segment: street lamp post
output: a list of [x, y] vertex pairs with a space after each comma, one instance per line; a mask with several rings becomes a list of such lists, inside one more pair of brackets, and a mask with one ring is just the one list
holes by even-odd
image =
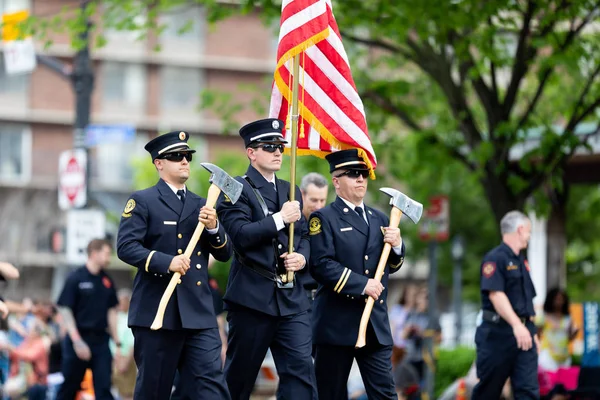
[[462, 332], [462, 263], [464, 256], [464, 243], [462, 237], [459, 235], [455, 235], [452, 241], [451, 248], [452, 257], [454, 262], [453, 271], [453, 305], [455, 317], [455, 344], [459, 346]]

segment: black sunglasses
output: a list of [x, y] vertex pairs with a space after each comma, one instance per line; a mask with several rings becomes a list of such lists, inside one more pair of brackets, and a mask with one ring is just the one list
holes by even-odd
[[257, 148], [261, 148], [265, 151], [269, 153], [273, 153], [277, 150], [278, 150], [282, 153], [283, 153], [285, 146], [282, 144], [264, 144], [254, 147]]
[[362, 176], [365, 180], [369, 175], [369, 171], [367, 170], [348, 170], [336, 176], [337, 177], [347, 176], [350, 178], [354, 179], [358, 179], [359, 176]]
[[172, 153], [169, 153], [160, 158], [162, 158], [172, 162], [181, 162], [185, 157], [188, 162], [191, 162], [193, 153], [189, 152], [176, 152]]

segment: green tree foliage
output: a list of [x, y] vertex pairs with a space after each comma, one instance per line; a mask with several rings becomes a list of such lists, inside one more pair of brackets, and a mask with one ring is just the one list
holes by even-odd
[[[592, 0], [489, 0], [419, 1], [345, 0], [333, 2], [334, 12], [352, 63], [355, 81], [366, 106], [370, 131], [379, 160], [378, 180], [371, 184], [370, 200], [385, 208], [385, 199], [375, 190], [381, 186], [403, 186], [408, 195], [425, 203], [428, 195], [441, 193], [451, 196], [451, 229], [467, 238], [466, 283], [475, 283], [481, 255], [499, 240], [497, 221], [507, 210], [524, 208], [528, 199], [534, 198], [537, 211], [548, 212], [547, 192], [563, 192], [563, 173], [566, 163], [576, 150], [586, 146], [589, 136], [598, 131], [597, 115], [600, 104], [600, 44], [598, 30], [589, 27], [598, 15], [600, 2]], [[271, 0], [241, 0], [238, 5], [226, 5], [216, 0], [90, 0], [85, 14], [95, 20], [97, 46], [104, 43], [100, 27], [138, 32], [140, 38], [164, 30], [157, 16], [181, 7], [203, 4], [208, 20], [215, 22], [239, 12], [259, 12], [268, 26], [276, 26], [280, 15], [280, 2]], [[573, 272], [587, 271], [586, 262], [594, 263], [599, 255], [593, 237], [573, 221], [592, 227], [592, 213], [585, 211], [568, 219], [571, 244], [567, 256]], [[83, 15], [74, 7], [64, 9], [62, 15], [34, 18], [26, 24], [36, 36], [46, 37], [49, 31], [69, 31], [76, 49], [80, 44], [78, 33], [85, 27]], [[569, 209], [584, 207], [584, 203], [594, 204], [598, 189], [582, 188], [581, 197], [573, 197], [568, 201], [578, 203]], [[403, 223], [403, 235], [418, 255], [424, 246], [417, 241], [416, 227]], [[448, 244], [443, 244], [441, 266], [443, 284], [450, 264]], [[325, 162], [303, 157], [298, 170], [305, 164], [322, 169]], [[203, 96], [206, 104], [216, 106], [224, 101], [210, 93]], [[520, 160], [510, 158], [510, 150], [520, 147], [524, 149]], [[182, 29], [191, 28], [191, 19]]]

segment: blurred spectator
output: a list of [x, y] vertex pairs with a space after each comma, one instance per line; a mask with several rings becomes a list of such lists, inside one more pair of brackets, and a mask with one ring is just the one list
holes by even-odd
[[14, 314], [9, 317], [9, 340], [14, 347], [19, 346], [24, 340], [27, 335], [33, 321], [35, 319], [33, 311], [35, 304], [30, 298], [24, 298], [22, 302], [22, 306], [18, 308]]
[[403, 359], [406, 353], [406, 340], [404, 336], [404, 331], [406, 320], [409, 314], [413, 310], [415, 303], [415, 299], [417, 292], [417, 287], [414, 285], [407, 285], [404, 290], [397, 304], [396, 304], [391, 307], [389, 316], [393, 341], [392, 360], [392, 367], [395, 368]]
[[78, 268], [68, 276], [58, 301], [64, 325], [68, 332], [63, 342], [62, 353], [62, 370], [64, 379], [56, 398], [63, 400], [72, 400], [79, 390], [87, 369], [92, 369], [95, 396], [99, 400], [114, 400], [111, 392], [112, 358], [109, 345], [109, 334], [115, 340], [117, 347], [121, 346], [117, 333], [117, 307], [119, 303], [113, 279], [104, 271], [110, 264], [112, 249], [111, 243], [103, 239], [95, 239], [89, 242], [87, 249], [87, 260], [85, 266]]
[[28, 400], [46, 400], [48, 365], [48, 356], [51, 340], [47, 329], [47, 325], [40, 319], [36, 318], [31, 327], [27, 336], [19, 346], [15, 347], [7, 343], [5, 349], [10, 350], [10, 357], [17, 362], [11, 363], [11, 376], [13, 379], [13, 389], [18, 393], [7, 393], [10, 395], [22, 395], [21, 391], [26, 392]]
[[0, 276], [1, 276], [3, 280], [10, 280], [19, 279], [20, 274], [19, 273], [18, 269], [11, 264], [4, 262], [0, 262]]
[[399, 400], [416, 400], [421, 398], [419, 387], [420, 379], [418, 372], [410, 362], [404, 361], [397, 365], [394, 371], [394, 381], [397, 395]]
[[117, 348], [113, 341], [111, 341], [111, 352], [115, 355], [113, 373], [113, 385], [118, 391], [119, 395], [122, 400], [133, 399], [137, 370], [133, 354], [133, 347], [134, 339], [133, 334], [127, 323], [129, 306], [131, 298], [131, 290], [127, 289], [119, 289], [118, 296], [119, 301], [117, 319], [117, 334], [121, 344], [121, 348]]
[[569, 394], [567, 390], [564, 386], [559, 384], [554, 387], [548, 394], [548, 395], [543, 398], [546, 400], [566, 400], [570, 398]]
[[[0, 280], [19, 279], [19, 271], [11, 264], [4, 262], [0, 262]], [[3, 319], [7, 317], [9, 313], [10, 309], [10, 303], [5, 302], [0, 296], [0, 315]]]
[[47, 400], [55, 400], [60, 386], [64, 380], [61, 369], [62, 357], [62, 342], [66, 334], [66, 330], [62, 323], [62, 318], [56, 306], [52, 305], [50, 313], [49, 329], [52, 334], [52, 341], [49, 352], [49, 372], [47, 380], [48, 386]]
[[536, 321], [540, 338], [540, 348], [538, 364], [541, 369], [548, 371], [555, 371], [560, 367], [568, 367], [572, 364], [568, 346], [570, 341], [574, 339], [579, 329], [572, 322], [569, 311], [569, 299], [566, 292], [557, 288], [553, 288], [547, 293], [545, 302], [543, 308], [543, 313], [540, 314]]
[[[0, 350], [0, 387], [5, 383], [8, 378], [10, 369], [9, 354], [7, 350]], [[0, 349], [6, 349], [10, 343], [8, 337], [8, 322], [2, 318], [0, 321]]]
[[439, 333], [441, 330], [438, 320], [430, 321], [428, 313], [428, 293], [426, 289], [422, 289], [416, 296], [415, 309], [409, 312], [406, 318], [404, 329], [404, 335], [406, 346], [406, 360], [417, 370], [420, 381], [422, 381], [424, 376], [424, 360], [423, 356], [425, 331], [431, 327], [436, 333], [435, 341], [439, 343]]

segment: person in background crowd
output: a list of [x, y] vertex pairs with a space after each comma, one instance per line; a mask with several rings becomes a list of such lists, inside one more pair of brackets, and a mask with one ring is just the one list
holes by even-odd
[[547, 293], [542, 312], [536, 320], [536, 324], [538, 327], [538, 334], [540, 337], [540, 350], [538, 360], [539, 367], [547, 371], [555, 371], [560, 367], [569, 367], [571, 364], [571, 358], [568, 347], [570, 342], [574, 339], [578, 332], [578, 328], [574, 325], [570, 317], [569, 306], [569, 299], [566, 292], [558, 288], [553, 288]]
[[19, 279], [20, 275], [19, 270], [11, 264], [6, 262], [1, 262], [0, 260], [0, 280], [14, 280]]
[[[8, 336], [8, 323], [6, 319], [0, 319], [0, 348], [4, 350], [0, 350], [0, 387], [2, 387], [7, 380], [10, 372], [10, 364], [9, 353], [7, 349], [10, 343]], [[0, 398], [3, 398], [1, 391], [0, 393]]]
[[435, 333], [435, 342], [439, 344], [441, 337], [441, 328], [438, 320], [430, 321], [430, 317], [428, 311], [428, 293], [427, 289], [422, 289], [416, 293], [415, 306], [414, 310], [410, 311], [406, 318], [403, 334], [406, 345], [406, 360], [414, 367], [418, 374], [420, 380], [422, 383], [425, 372], [425, 366], [423, 356], [425, 330], [432, 328]]
[[409, 284], [404, 289], [399, 299], [398, 303], [393, 305], [390, 310], [390, 316], [389, 314], [392, 336], [394, 342], [392, 352], [392, 365], [394, 369], [404, 358], [406, 353], [406, 339], [404, 335], [404, 330], [407, 318], [409, 314], [413, 309], [415, 304], [415, 300], [417, 293], [417, 286]]
[[131, 289], [119, 289], [118, 296], [119, 301], [117, 317], [117, 336], [121, 344], [120, 348], [115, 345], [114, 341], [111, 341], [111, 350], [114, 356], [113, 383], [117, 390], [121, 400], [128, 400], [133, 399], [137, 370], [134, 358], [134, 338], [131, 330], [128, 326], [128, 313], [131, 297]]
[[[16, 347], [9, 344], [3, 349], [9, 351], [11, 356], [17, 363], [10, 374], [23, 374], [26, 382], [26, 393], [28, 400], [46, 400], [48, 365], [49, 360], [48, 356], [51, 340], [47, 327], [42, 320], [36, 319], [32, 324], [28, 334], [20, 345]], [[23, 371], [19, 370], [24, 367]]]
[[109, 266], [113, 246], [105, 239], [94, 239], [88, 244], [86, 265], [72, 272], [66, 281], [58, 302], [68, 334], [63, 342], [62, 369], [64, 380], [56, 397], [60, 400], [74, 400], [79, 390], [87, 368], [91, 368], [94, 378], [94, 389], [97, 400], [113, 400], [111, 385], [112, 356], [109, 347], [109, 332], [119, 348], [120, 344], [117, 334], [116, 327], [118, 301], [113, 280], [104, 270]]
[[56, 306], [52, 304], [51, 309], [51, 316], [49, 324], [49, 328], [52, 333], [51, 337], [52, 341], [49, 352], [49, 372], [47, 380], [48, 387], [47, 400], [55, 400], [60, 386], [64, 380], [64, 377], [62, 373], [62, 343], [64, 340], [67, 333], [65, 328], [62, 322], [62, 318]]
[[409, 361], [399, 362], [394, 371], [394, 380], [397, 396], [398, 394], [398, 400], [417, 400], [421, 398], [420, 393], [420, 378], [418, 372]]
[[34, 319], [34, 310], [37, 306], [36, 302], [27, 297], [23, 299], [21, 306], [17, 306], [9, 303], [9, 308], [14, 310], [14, 314], [9, 319], [9, 338], [13, 346], [17, 346], [21, 344], [27, 335]]

